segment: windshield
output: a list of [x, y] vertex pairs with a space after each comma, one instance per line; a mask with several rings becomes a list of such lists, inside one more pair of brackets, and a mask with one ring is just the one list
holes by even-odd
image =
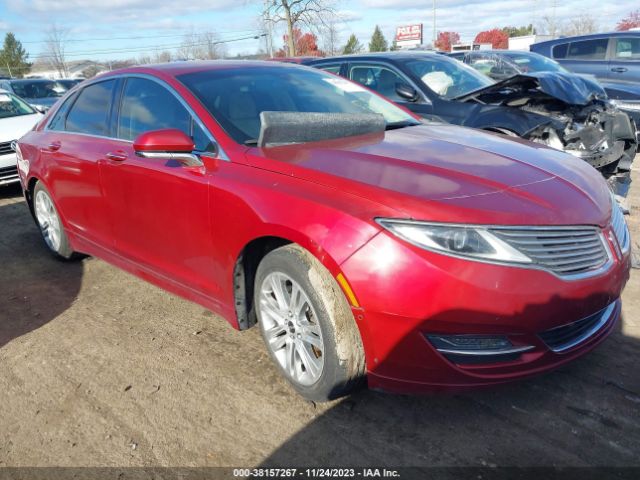
[[177, 78], [198, 98], [232, 138], [239, 143], [246, 143], [259, 138], [261, 125], [259, 116], [262, 111], [342, 113], [377, 113], [383, 116], [388, 125], [418, 125], [418, 121], [397, 106], [371, 93], [362, 87], [344, 79], [318, 70], [307, 68], [277, 66], [275, 67], [255, 67], [213, 70], [181, 75]]
[[472, 68], [460, 62], [453, 59], [438, 57], [432, 58], [424, 58], [407, 61], [406, 65], [412, 73], [416, 76], [431, 90], [435, 93], [445, 98], [450, 99], [457, 97], [492, 84], [492, 81]]
[[36, 99], [61, 97], [68, 89], [63, 85], [55, 81], [47, 81], [40, 80], [36, 81], [21, 81], [11, 82], [11, 87], [17, 95], [23, 98]]
[[14, 95], [4, 92], [0, 92], [0, 118], [6, 118], [24, 115], [28, 115], [36, 113], [34, 109], [30, 107], [27, 103]]
[[510, 53], [505, 55], [509, 61], [510, 61], [516, 66], [520, 73], [539, 72], [566, 72], [568, 71], [555, 61], [540, 55], [514, 54]]

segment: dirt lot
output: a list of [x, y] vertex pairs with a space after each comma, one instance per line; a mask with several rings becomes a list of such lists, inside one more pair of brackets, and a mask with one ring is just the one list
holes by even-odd
[[[47, 253], [17, 188], [0, 189], [0, 466], [224, 466], [249, 467], [261, 465], [494, 466], [640, 466], [640, 270], [635, 270], [624, 294], [624, 318], [618, 332], [593, 353], [556, 372], [506, 387], [464, 395], [420, 397], [395, 396], [365, 391], [345, 400], [316, 406], [295, 395], [270, 364], [256, 328], [240, 334], [210, 313], [91, 257], [76, 263], [58, 262]], [[640, 171], [636, 169], [630, 221], [636, 250], [640, 247]]]

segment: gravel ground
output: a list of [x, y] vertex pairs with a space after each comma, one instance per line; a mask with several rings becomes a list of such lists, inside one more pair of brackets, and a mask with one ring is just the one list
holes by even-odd
[[[1, 188], [0, 193], [0, 461], [0, 466], [219, 466], [250, 467], [262, 465], [497, 466], [640, 466], [640, 376], [637, 369], [640, 356], [640, 270], [634, 270], [623, 296], [623, 321], [611, 338], [592, 353], [552, 373], [505, 387], [462, 395], [410, 397], [364, 391], [341, 401], [316, 406], [303, 400], [290, 389], [270, 363], [257, 329], [239, 333], [209, 312], [91, 257], [75, 263], [58, 262], [47, 253], [17, 188]], [[636, 251], [640, 246], [640, 160], [636, 161], [630, 201], [632, 208], [630, 219]]]

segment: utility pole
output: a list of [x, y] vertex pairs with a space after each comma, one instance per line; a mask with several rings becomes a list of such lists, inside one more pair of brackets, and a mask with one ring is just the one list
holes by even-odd
[[436, 28], [436, 0], [433, 0], [433, 15], [432, 22], [433, 36], [432, 40], [433, 44], [433, 48], [435, 48], [435, 43], [437, 39]]
[[269, 10], [269, 6], [270, 0], [264, 0], [264, 11], [263, 15], [264, 19], [267, 29], [267, 44], [270, 58], [274, 57], [273, 51], [272, 28], [272, 22], [270, 16]]

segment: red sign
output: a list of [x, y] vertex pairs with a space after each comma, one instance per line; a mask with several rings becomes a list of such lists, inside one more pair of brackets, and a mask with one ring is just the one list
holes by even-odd
[[416, 24], [414, 25], [403, 26], [397, 27], [396, 34], [395, 38], [396, 42], [413, 41], [422, 41], [423, 24]]

